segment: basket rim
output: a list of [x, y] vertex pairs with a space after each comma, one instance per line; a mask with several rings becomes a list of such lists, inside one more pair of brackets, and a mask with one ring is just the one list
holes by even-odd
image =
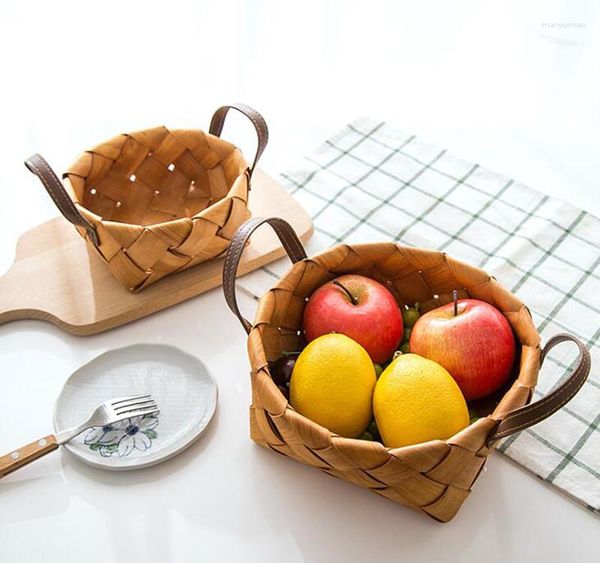
[[240, 152], [240, 157], [245, 165], [244, 169], [239, 172], [229, 186], [228, 192], [219, 199], [213, 202], [199, 212], [189, 217], [180, 217], [166, 221], [144, 224], [121, 221], [116, 221], [104, 218], [82, 204], [76, 196], [76, 193], [69, 176], [83, 177], [81, 175], [66, 171], [62, 173], [61, 180], [70, 198], [81, 213], [90, 220], [97, 223], [113, 223], [126, 226], [141, 227], [161, 226], [168, 225], [173, 222], [187, 219], [192, 220], [203, 217], [217, 205], [226, 200], [235, 197], [236, 184], [241, 176], [246, 176], [247, 193], [250, 189], [250, 179], [249, 174], [250, 166], [242, 150], [236, 145], [222, 138], [200, 128], [189, 129], [181, 128], [170, 128], [164, 125], [160, 125], [155, 127], [151, 127], [118, 134], [79, 153], [67, 168], [67, 171], [86, 154], [93, 154], [96, 148], [104, 146], [112, 140], [144, 133], [163, 128], [170, 132], [196, 132], [207, 136], [236, 150]]

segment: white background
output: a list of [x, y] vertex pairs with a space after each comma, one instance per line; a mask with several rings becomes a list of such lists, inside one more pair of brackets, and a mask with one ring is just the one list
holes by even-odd
[[[470, 161], [477, 162], [598, 214], [600, 99], [600, 40], [597, 4], [590, 1], [470, 2], [179, 1], [3, 2], [0, 6], [0, 190], [0, 271], [9, 268], [19, 234], [58, 213], [36, 179], [26, 171], [21, 161], [38, 150], [61, 172], [82, 149], [121, 132], [158, 125], [206, 128], [214, 108], [231, 101], [245, 101], [266, 115], [272, 137], [261, 166], [276, 174], [357, 115], [368, 114], [387, 120]], [[0, 327], [0, 453], [50, 432], [53, 404], [64, 380], [74, 369], [104, 350], [134, 342], [163, 342], [177, 345], [205, 360], [220, 385], [220, 408], [211, 430], [187, 452], [161, 466], [129, 474], [112, 474], [86, 467], [65, 453], [54, 454], [0, 482], [0, 560], [5, 561], [347, 561], [590, 561], [597, 558], [598, 519], [498, 455], [493, 455], [458, 517], [446, 526], [254, 446], [248, 439], [247, 412], [250, 395], [244, 333], [227, 309], [218, 289], [168, 311], [102, 335], [77, 339], [43, 323], [24, 321]], [[233, 116], [223, 135], [251, 151], [254, 141], [244, 122]]]

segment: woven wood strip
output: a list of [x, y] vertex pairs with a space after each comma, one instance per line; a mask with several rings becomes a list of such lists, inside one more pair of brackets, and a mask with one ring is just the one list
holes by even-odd
[[[82, 215], [96, 228], [100, 242], [96, 250], [122, 284], [131, 291], [137, 291], [171, 273], [213, 258], [226, 250], [235, 231], [250, 215], [248, 208], [248, 164], [236, 146], [200, 130], [169, 130], [165, 126], [152, 129], [119, 135], [83, 153], [64, 174], [64, 184]], [[78, 228], [79, 233], [87, 238], [85, 230]]]
[[[272, 450], [318, 468], [329, 474], [369, 489], [379, 495], [416, 509], [440, 521], [446, 522], [453, 518], [468, 495], [492, 448], [486, 442], [504, 413], [528, 403], [536, 383], [540, 364], [540, 339], [527, 309], [520, 300], [483, 271], [453, 259], [438, 251], [406, 247], [391, 243], [376, 244], [340, 245], [295, 264], [260, 301], [248, 343], [252, 372], [251, 438], [258, 443]], [[426, 311], [452, 300], [452, 291], [457, 288], [461, 296], [481, 299], [497, 307], [507, 318], [521, 347], [520, 363], [509, 388], [488, 407], [488, 415], [444, 442], [439, 440], [395, 449], [385, 448], [383, 444], [340, 437], [294, 411], [270, 378], [268, 362], [302, 346], [302, 314], [305, 301], [319, 286], [337, 276], [346, 273], [360, 273], [377, 279], [389, 287], [400, 305], [420, 302]]]

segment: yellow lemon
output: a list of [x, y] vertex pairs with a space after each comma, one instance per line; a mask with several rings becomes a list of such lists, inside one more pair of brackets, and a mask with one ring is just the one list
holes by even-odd
[[373, 402], [375, 419], [384, 444], [389, 447], [400, 447], [436, 439], [447, 439], [470, 424], [466, 402], [456, 382], [441, 365], [415, 354], [405, 354], [396, 358], [385, 370], [378, 380], [374, 393]]
[[347, 336], [340, 334], [327, 334], [317, 338], [309, 343], [299, 356], [294, 366], [290, 384], [290, 403], [299, 413], [339, 435], [347, 437], [356, 437], [366, 428], [372, 417], [372, 398], [376, 380], [375, 368], [366, 350], [359, 344]]

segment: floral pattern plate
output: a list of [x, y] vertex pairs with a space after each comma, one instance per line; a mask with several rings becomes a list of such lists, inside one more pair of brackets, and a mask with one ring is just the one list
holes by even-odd
[[204, 432], [214, 415], [217, 403], [217, 385], [205, 366], [199, 359], [171, 346], [139, 344], [106, 352], [74, 372], [66, 382], [56, 403], [54, 425], [56, 431], [75, 425], [86, 418], [97, 404], [111, 398], [149, 392], [155, 399], [160, 409], [157, 415], [127, 419], [112, 425], [89, 429], [65, 445], [68, 451], [90, 465], [113, 470], [123, 470], [141, 468], [161, 462], [181, 452]]

